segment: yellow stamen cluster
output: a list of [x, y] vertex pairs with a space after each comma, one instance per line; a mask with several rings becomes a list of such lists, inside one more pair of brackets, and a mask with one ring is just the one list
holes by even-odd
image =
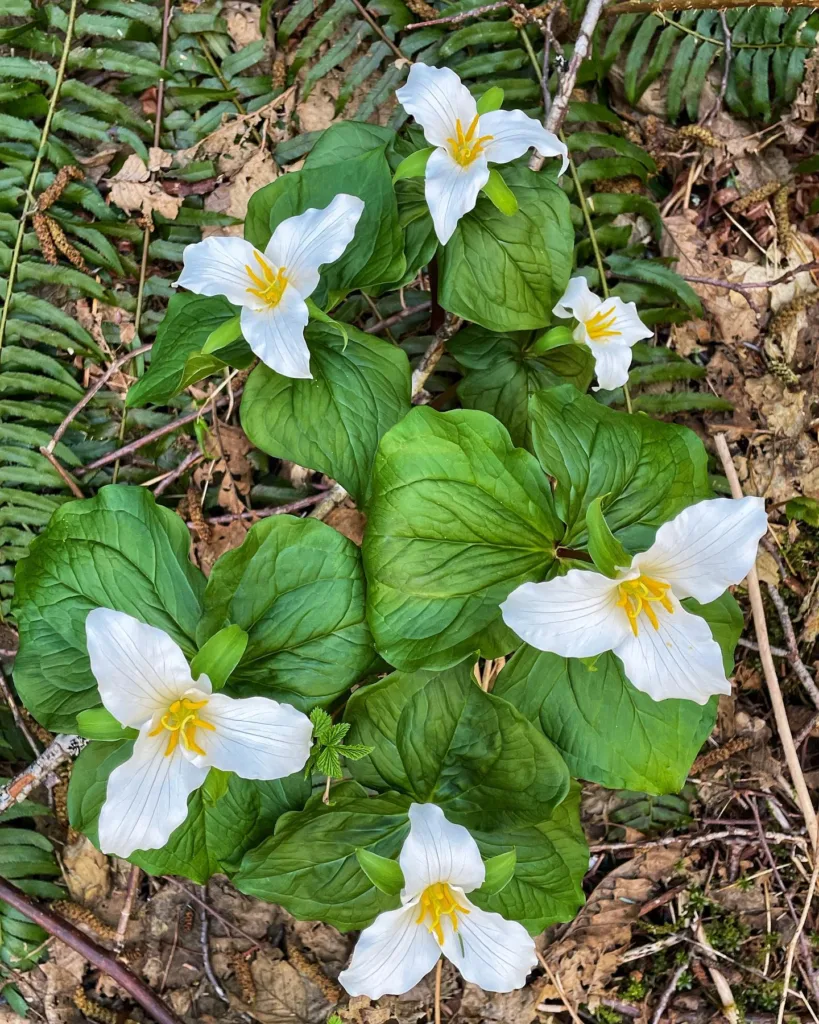
[[248, 293], [258, 298], [267, 306], [273, 308], [280, 302], [288, 282], [285, 272], [286, 267], [280, 267], [276, 272], [258, 252], [254, 252], [254, 256], [259, 266], [262, 275], [256, 273], [250, 265], [244, 266], [253, 286], [246, 289]]
[[668, 613], [673, 613], [674, 609], [668, 594], [671, 585], [641, 575], [638, 579], [621, 582], [618, 587], [620, 598], [617, 604], [624, 609], [634, 635], [638, 636], [638, 617], [644, 612], [655, 631], [660, 627], [653, 603], [659, 603]]
[[585, 326], [588, 334], [591, 339], [596, 342], [603, 342], [607, 341], [611, 338], [621, 336], [621, 331], [611, 329], [616, 319], [616, 310], [613, 308], [605, 312], [601, 310], [594, 314], [589, 320], [585, 321]]
[[164, 730], [170, 733], [164, 756], [170, 756], [181, 742], [184, 748], [195, 753], [204, 755], [206, 751], [197, 743], [195, 734], [197, 727], [214, 732], [215, 727], [198, 716], [198, 711], [207, 705], [208, 700], [195, 701], [188, 698], [182, 698], [171, 703], [166, 714], [161, 717], [159, 725], [149, 733], [150, 737], [160, 735]]
[[429, 932], [434, 933], [438, 942], [442, 945], [444, 941], [443, 929], [441, 923], [441, 917], [449, 917], [454, 931], [458, 928], [458, 913], [468, 914], [469, 910], [458, 903], [449, 885], [445, 883], [435, 883], [425, 889], [420, 898], [418, 924], [426, 923]]
[[474, 137], [478, 127], [479, 115], [476, 114], [466, 132], [464, 132], [460, 119], [456, 119], [456, 138], [448, 138], [447, 141], [450, 145], [452, 158], [460, 165], [465, 167], [472, 163], [484, 150], [484, 144], [495, 137], [491, 135], [487, 135], [476, 138]]

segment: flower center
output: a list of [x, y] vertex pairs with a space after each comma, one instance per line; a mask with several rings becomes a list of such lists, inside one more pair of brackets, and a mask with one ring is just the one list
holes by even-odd
[[451, 154], [453, 158], [460, 166], [465, 167], [472, 163], [484, 150], [484, 143], [492, 140], [495, 136], [487, 135], [476, 138], [474, 137], [478, 127], [479, 115], [476, 114], [465, 134], [460, 119], [456, 119], [456, 138], [448, 138], [447, 142], [451, 145]]
[[429, 932], [434, 933], [439, 944], [443, 945], [444, 937], [441, 922], [441, 917], [449, 917], [454, 931], [458, 928], [458, 913], [468, 914], [469, 910], [458, 903], [449, 885], [445, 883], [435, 883], [425, 889], [420, 898], [418, 924], [426, 923]]
[[618, 587], [620, 598], [617, 604], [625, 610], [634, 636], [638, 635], [638, 618], [643, 611], [656, 631], [659, 627], [659, 622], [653, 604], [658, 603], [671, 614], [674, 610], [673, 605], [668, 595], [670, 585], [642, 575], [638, 578], [620, 583]]
[[148, 734], [155, 737], [165, 731], [169, 733], [168, 745], [165, 751], [165, 756], [170, 756], [181, 741], [184, 748], [198, 754], [206, 753], [196, 741], [195, 733], [197, 727], [214, 732], [216, 727], [198, 717], [198, 711], [208, 704], [207, 699], [199, 701], [184, 698], [175, 701], [170, 705], [167, 712], [161, 717], [159, 725]]
[[600, 342], [604, 342], [614, 337], [621, 336], [622, 332], [617, 330], [611, 330], [612, 326], [616, 319], [616, 309], [613, 308], [607, 311], [600, 310], [596, 314], [584, 323], [589, 336], [593, 341]]
[[286, 267], [280, 267], [276, 272], [258, 252], [254, 252], [254, 256], [259, 266], [261, 273], [256, 273], [250, 265], [244, 265], [253, 286], [246, 289], [248, 293], [260, 299], [267, 307], [274, 308], [280, 302], [288, 282], [285, 272]]

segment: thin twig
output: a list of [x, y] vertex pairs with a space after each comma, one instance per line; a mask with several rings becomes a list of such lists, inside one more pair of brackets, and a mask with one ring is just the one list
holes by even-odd
[[41, 753], [41, 748], [31, 733], [17, 706], [10, 688], [3, 672], [0, 669], [0, 690], [4, 699], [10, 710], [15, 724], [24, 737], [34, 753], [35, 757], [39, 757]]
[[163, 476], [154, 489], [153, 492], [155, 498], [159, 496], [173, 483], [195, 464], [205, 457], [198, 448], [187, 454], [177, 467]]
[[443, 354], [447, 343], [457, 332], [463, 321], [459, 318], [447, 312], [444, 324], [436, 332], [434, 340], [428, 347], [412, 374], [411, 389], [413, 404], [423, 404], [417, 400], [421, 397], [426, 382], [434, 371]]
[[364, 329], [365, 333], [376, 334], [388, 329], [415, 313], [428, 311], [431, 307], [431, 300], [427, 300], [413, 306], [410, 306], [387, 318], [378, 321], [369, 327]]
[[33, 211], [35, 206], [34, 191], [48, 143], [52, 120], [55, 114], [72, 42], [78, 0], [71, 0], [63, 45], [63, 49], [40, 138], [37, 153], [33, 164], [7, 275], [5, 300], [0, 318], [0, 347], [2, 347], [8, 317], [11, 309], [16, 273], [24, 238], [26, 221]]
[[815, 707], [819, 710], [819, 690], [813, 678], [800, 657], [795, 634], [787, 607], [777, 588], [772, 584], [768, 583], [767, 588], [781, 623], [787, 648], [786, 656], [797, 676], [813, 702]]
[[419, 28], [444, 24], [454, 24], [495, 11], [517, 6], [520, 0], [499, 0], [499, 1], [473, 8], [469, 10], [448, 16], [409, 24], [406, 28], [407, 31]]
[[[723, 840], [738, 840], [747, 841], [755, 839], [755, 833], [747, 830], [733, 829], [725, 829], [715, 832], [692, 836], [679, 835], [663, 837], [655, 840], [594, 844], [589, 847], [590, 853], [605, 852], [615, 852], [629, 850], [641, 851], [652, 848], [669, 846], [678, 844], [683, 846], [694, 847], [704, 845]], [[792, 835], [776, 832], [766, 832], [766, 837], [776, 844], [787, 843], [802, 845], [806, 843], [804, 836]]]
[[383, 29], [359, 0], [353, 0], [353, 4], [361, 15], [369, 24], [380, 38], [386, 43], [397, 57], [402, 60], [411, 63], [404, 53], [400, 49], [393, 40], [389, 38]]
[[83, 492], [76, 481], [65, 469], [58, 461], [52, 452], [45, 446], [41, 446], [39, 450], [42, 455], [46, 458], [75, 497], [82, 500], [85, 496]]
[[[744, 638], [739, 638], [737, 642], [739, 646], [758, 652], [760, 648], [758, 643]], [[773, 656], [787, 658], [789, 652], [782, 648], [771, 646], [770, 650]]]
[[731, 282], [719, 279], [700, 277], [696, 276], [680, 275], [687, 282], [742, 292], [763, 289], [769, 289], [779, 284], [786, 283], [799, 274], [819, 269], [819, 261], [814, 260], [791, 269], [774, 279], [761, 282]]
[[207, 522], [211, 524], [227, 524], [240, 520], [254, 520], [282, 514], [290, 514], [315, 505], [328, 497], [330, 492], [319, 492], [283, 505], [260, 509], [253, 509], [237, 513], [231, 513], [207, 518]]
[[[69, 412], [57, 428], [47, 446], [47, 451], [52, 453], [70, 425], [77, 416], [109, 380], [115, 372], [132, 359], [151, 350], [153, 343], [148, 343], [137, 348], [116, 359], [85, 393], [82, 397]], [[45, 455], [46, 450], [41, 449]]]
[[0, 813], [27, 797], [31, 791], [43, 782], [61, 764], [77, 756], [87, 743], [86, 739], [75, 735], [59, 734], [53, 741], [39, 756], [35, 761], [0, 789]]
[[813, 731], [817, 724], [819, 724], [819, 711], [813, 715], [811, 717], [796, 737], [795, 736], [794, 743], [798, 749]]
[[536, 951], [537, 957], [548, 976], [554, 987], [557, 991], [562, 1002], [571, 1017], [574, 1024], [584, 1024], [578, 1014], [576, 1009], [569, 999], [558, 975], [552, 969], [540, 953]]
[[801, 940], [819, 875], [819, 856], [816, 856], [813, 870], [803, 909], [797, 924], [796, 930], [788, 947], [783, 982], [783, 989], [777, 1016], [777, 1024], [783, 1024], [785, 1008], [793, 962], [797, 946]]
[[[589, 0], [581, 22], [571, 58], [565, 72], [560, 78], [556, 94], [545, 124], [546, 129], [555, 133], [559, 131], [567, 113], [569, 103], [580, 67], [589, 52], [592, 37], [603, 8], [603, 0]], [[539, 171], [543, 165], [545, 159], [534, 154], [530, 161], [529, 166], [532, 170]]]
[[215, 974], [211, 961], [209, 943], [209, 918], [206, 912], [207, 904], [207, 886], [201, 885], [199, 889], [201, 903], [200, 924], [200, 943], [205, 973], [217, 996], [228, 1005], [230, 1000]]
[[784, 8], [800, 6], [819, 7], [819, 0], [625, 0], [625, 2], [612, 4], [605, 8], [605, 14], [609, 16], [634, 13], [669, 11], [673, 13], [688, 10], [718, 10], [739, 9], [757, 6]]
[[[761, 661], [780, 738], [788, 767], [815, 855], [819, 855], [819, 829], [816, 815], [804, 777], [790, 728], [778, 678], [771, 653], [760, 587], [756, 567], [752, 566], [747, 575], [747, 584]], [[741, 498], [743, 493], [724, 434], [716, 434], [714, 441], [734, 498]]]
[[125, 942], [126, 932], [133, 908], [141, 876], [141, 869], [136, 865], [132, 865], [129, 875], [126, 896], [117, 927], [114, 942], [114, 948], [117, 953], [121, 952]]
[[0, 876], [0, 898], [37, 925], [82, 956], [119, 985], [159, 1024], [181, 1024], [180, 1020], [154, 992], [111, 954], [56, 913], [43, 907], [5, 879]]
[[439, 956], [436, 967], [434, 990], [434, 1024], [441, 1024], [441, 988], [442, 976], [443, 958]]
[[733, 55], [733, 39], [724, 9], [720, 9], [719, 14], [723, 35], [724, 47], [722, 76], [718, 94], [713, 105], [702, 120], [705, 125], [715, 117], [722, 107], [728, 86]]
[[693, 951], [689, 951], [687, 958], [677, 967], [661, 995], [655, 1011], [652, 1017], [651, 1024], [659, 1024], [683, 974], [687, 971], [693, 955]]
[[172, 884], [205, 911], [219, 921], [227, 928], [233, 931], [253, 944], [253, 948], [259, 948], [259, 939], [254, 937], [216, 911], [210, 904], [204, 901], [198, 896], [175, 878], [172, 876], [167, 875], [162, 876], [163, 880]]

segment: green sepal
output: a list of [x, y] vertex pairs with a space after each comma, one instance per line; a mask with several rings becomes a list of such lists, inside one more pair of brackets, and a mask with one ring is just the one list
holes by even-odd
[[211, 332], [201, 350], [202, 354], [206, 354], [214, 352], [231, 344], [242, 337], [242, 333], [240, 323], [240, 315], [236, 316], [226, 321]]
[[497, 170], [492, 169], [489, 174], [489, 178], [482, 191], [497, 209], [506, 216], [512, 216], [519, 211], [518, 200]]
[[597, 497], [589, 504], [586, 515], [586, 523], [589, 535], [588, 550], [598, 570], [610, 578], [615, 578], [621, 569], [631, 566], [632, 556], [613, 535], [605, 519], [602, 509], [602, 504], [610, 496], [606, 494]]
[[500, 109], [504, 99], [504, 90], [497, 86], [492, 86], [477, 100], [477, 113], [481, 115]]
[[514, 874], [517, 862], [517, 853], [515, 847], [510, 850], [497, 855], [485, 861], [485, 879], [479, 890], [483, 894], [489, 896], [499, 893], [511, 880]]
[[100, 707], [85, 710], [78, 712], [76, 717], [77, 723], [76, 728], [77, 734], [87, 739], [105, 742], [113, 742], [125, 739], [135, 738], [138, 734], [138, 730], [123, 727], [106, 708]]
[[348, 334], [344, 324], [335, 320], [322, 310], [308, 297], [305, 301], [310, 315], [313, 319], [326, 324], [336, 329], [342, 337], [344, 342], [343, 350], [346, 350], [349, 340]]
[[195, 655], [191, 663], [191, 672], [194, 680], [204, 673], [211, 681], [214, 690], [222, 689], [243, 656], [248, 643], [248, 634], [239, 626], [234, 624], [224, 628], [211, 637]]
[[434, 151], [436, 147], [427, 147], [411, 154], [402, 161], [398, 166], [392, 178], [393, 183], [406, 178], [423, 177], [425, 173], [426, 165], [431, 155]]
[[575, 343], [572, 330], [565, 326], [556, 326], [538, 336], [528, 349], [527, 354], [531, 356], [541, 355], [548, 351]]
[[230, 779], [230, 773], [216, 768], [211, 768], [206, 778], [201, 791], [203, 802], [208, 806], [213, 807], [228, 791]]
[[398, 861], [378, 855], [362, 847], [358, 847], [355, 852], [358, 863], [364, 873], [374, 886], [382, 892], [390, 896], [398, 894], [404, 886], [404, 876]]

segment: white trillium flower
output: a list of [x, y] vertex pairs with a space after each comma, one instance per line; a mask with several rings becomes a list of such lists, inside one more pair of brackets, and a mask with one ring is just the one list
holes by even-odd
[[741, 582], [755, 562], [758, 542], [768, 529], [764, 501], [756, 496], [737, 500], [722, 498], [703, 501], [686, 509], [658, 529], [653, 546], [634, 557], [631, 566], [613, 579], [597, 572], [572, 569], [566, 575], [543, 583], [527, 583], [518, 587], [501, 606], [504, 622], [532, 647], [570, 658], [594, 657], [610, 650], [619, 658], [631, 683], [656, 701], [681, 697], [703, 705], [714, 694], [730, 694], [731, 688], [724, 671], [721, 652], [705, 619], [684, 609], [680, 600], [691, 597], [704, 604], [715, 600], [731, 585]]
[[422, 128], [427, 142], [437, 148], [429, 157], [425, 174], [425, 194], [438, 239], [443, 245], [449, 241], [460, 218], [474, 208], [480, 191], [489, 179], [489, 162], [502, 164], [515, 160], [533, 146], [540, 156], [562, 156], [562, 174], [568, 165], [567, 148], [554, 134], [545, 130], [540, 123], [519, 110], [498, 110], [478, 115], [477, 102], [453, 70], [414, 63], [406, 84], [396, 92], [397, 99]]
[[213, 691], [209, 678], [202, 674], [195, 683], [182, 650], [165, 632], [118, 611], [100, 607], [91, 611], [86, 619], [86, 637], [91, 666], [104, 707], [124, 726], [139, 730], [131, 757], [111, 773], [99, 820], [99, 841], [102, 852], [128, 858], [135, 850], [160, 848], [187, 816], [187, 796], [203, 785], [211, 766], [247, 779], [276, 780], [303, 769], [310, 754], [312, 726], [308, 718], [294, 707], [261, 697], [237, 699]]
[[573, 317], [579, 322], [573, 333], [574, 340], [589, 347], [594, 358], [599, 389], [611, 390], [627, 384], [632, 353], [631, 348], [637, 341], [653, 337], [653, 333], [638, 317], [635, 302], [624, 303], [619, 297], [600, 299], [591, 291], [584, 277], [571, 278], [564, 294], [553, 309], [554, 315], [563, 318]]
[[212, 237], [186, 247], [183, 254], [184, 267], [177, 284], [197, 294], [208, 296], [221, 295], [242, 308], [240, 320], [243, 335], [255, 355], [265, 364], [282, 375], [294, 378], [312, 378], [309, 367], [310, 355], [303, 335], [310, 316], [305, 301], [319, 285], [319, 266], [335, 262], [341, 257], [352, 240], [365, 204], [360, 198], [341, 193], [324, 209], [311, 209], [281, 222], [275, 230], [263, 254], [246, 240], [235, 237]]
[[410, 831], [398, 858], [406, 882], [401, 894], [401, 908], [380, 914], [373, 924], [361, 933], [349, 967], [340, 973], [339, 980], [350, 995], [365, 995], [374, 1000], [385, 994], [400, 995], [410, 990], [433, 968], [442, 953], [456, 965], [465, 979], [489, 991], [507, 992], [522, 987], [537, 961], [534, 942], [522, 925], [476, 907], [464, 894], [482, 886], [486, 872], [477, 844], [465, 827], [451, 823], [437, 805], [412, 803], [409, 811]]

